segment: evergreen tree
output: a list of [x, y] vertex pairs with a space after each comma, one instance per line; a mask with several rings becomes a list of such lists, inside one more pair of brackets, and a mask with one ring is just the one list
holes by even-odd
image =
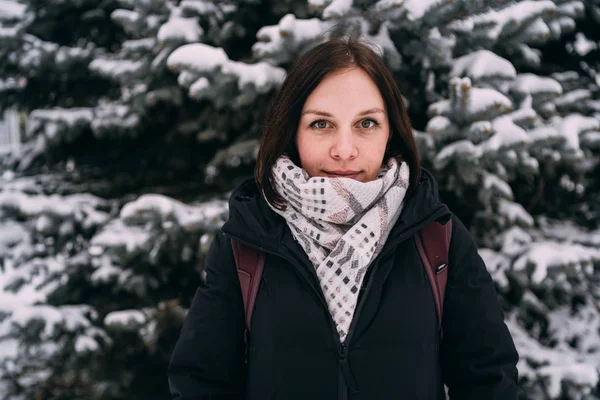
[[202, 262], [212, 238], [227, 218], [227, 194], [242, 177], [251, 174], [265, 109], [295, 57], [324, 39], [342, 35], [358, 35], [370, 42], [390, 65], [407, 100], [423, 162], [438, 178], [444, 200], [472, 229], [506, 311], [506, 319], [521, 356], [519, 367], [523, 399], [600, 399], [597, 389], [600, 341], [596, 267], [600, 264], [600, 162], [600, 56], [600, 5], [599, 1], [411, 0], [251, 0], [214, 2], [203, 0], [78, 0], [0, 0], [0, 109], [15, 105], [29, 115], [21, 151], [0, 159], [0, 289], [0, 392], [6, 398], [67, 398], [110, 399], [167, 397], [166, 365], [196, 287], [202, 284]]

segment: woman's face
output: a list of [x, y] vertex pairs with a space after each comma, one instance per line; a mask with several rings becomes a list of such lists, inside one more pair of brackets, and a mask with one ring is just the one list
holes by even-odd
[[327, 75], [309, 96], [304, 104], [297, 131], [296, 142], [302, 168], [312, 177], [320, 176], [333, 177], [346, 177], [366, 182], [376, 179], [382, 164], [389, 135], [389, 123], [384, 101], [376, 85], [365, 71], [359, 68], [353, 68], [340, 71]]

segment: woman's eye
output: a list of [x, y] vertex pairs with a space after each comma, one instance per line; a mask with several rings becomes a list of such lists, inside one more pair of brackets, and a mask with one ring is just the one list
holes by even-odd
[[323, 129], [327, 128], [328, 124], [327, 121], [323, 120], [321, 120], [313, 122], [312, 126], [316, 127], [318, 129]]
[[377, 122], [371, 119], [364, 119], [366, 120], [362, 120], [360, 124], [361, 124], [361, 128], [368, 129], [378, 125]]

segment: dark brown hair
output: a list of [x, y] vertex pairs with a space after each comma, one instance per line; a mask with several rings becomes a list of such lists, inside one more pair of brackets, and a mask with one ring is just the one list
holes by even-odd
[[379, 55], [366, 44], [355, 39], [344, 39], [336, 38], [317, 45], [297, 58], [275, 96], [265, 118], [262, 137], [255, 170], [255, 178], [260, 189], [269, 203], [280, 209], [285, 208], [286, 202], [274, 189], [271, 182], [272, 166], [281, 155], [286, 154], [296, 165], [300, 166], [300, 160], [296, 145], [296, 134], [302, 109], [308, 96], [328, 74], [344, 69], [356, 67], [363, 69], [371, 78], [377, 86], [385, 102], [390, 126], [390, 135], [385, 154], [384, 163], [392, 156], [408, 163], [410, 170], [410, 180], [409, 193], [413, 191], [419, 181], [421, 173], [420, 161], [410, 123], [401, 94], [392, 74]]

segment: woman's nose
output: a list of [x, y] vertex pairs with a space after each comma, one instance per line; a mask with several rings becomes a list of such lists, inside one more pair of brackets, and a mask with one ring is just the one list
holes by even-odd
[[354, 140], [352, 132], [345, 131], [343, 132], [339, 132], [336, 136], [336, 140], [331, 149], [331, 155], [334, 159], [345, 160], [354, 159], [358, 154], [358, 149]]

